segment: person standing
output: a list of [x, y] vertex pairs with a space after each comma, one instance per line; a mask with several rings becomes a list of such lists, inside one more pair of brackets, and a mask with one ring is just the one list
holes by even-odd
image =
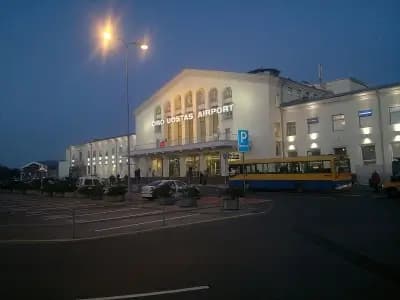
[[370, 180], [370, 185], [377, 193], [379, 190], [379, 186], [380, 180], [381, 182], [380, 176], [376, 170], [372, 173]]
[[200, 185], [203, 184], [203, 176], [204, 178], [203, 173], [201, 170], [199, 173], [199, 183]]

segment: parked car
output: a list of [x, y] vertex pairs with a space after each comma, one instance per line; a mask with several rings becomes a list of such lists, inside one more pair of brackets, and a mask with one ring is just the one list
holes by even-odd
[[100, 179], [96, 177], [92, 176], [87, 176], [83, 177], [79, 177], [77, 184], [77, 188], [79, 189], [79, 188], [87, 186], [95, 186], [101, 184]]
[[149, 199], [153, 199], [158, 197], [157, 193], [160, 188], [165, 185], [169, 185], [171, 189], [173, 192], [177, 192], [182, 191], [187, 188], [187, 184], [185, 182], [177, 180], [156, 180], [142, 187], [141, 192], [141, 197]]

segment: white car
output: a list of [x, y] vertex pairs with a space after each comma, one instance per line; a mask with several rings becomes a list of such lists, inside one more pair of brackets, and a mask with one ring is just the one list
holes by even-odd
[[183, 190], [188, 186], [185, 182], [177, 180], [158, 180], [150, 183], [142, 187], [141, 192], [141, 197], [149, 199], [153, 199], [157, 197], [157, 189], [166, 184], [170, 185], [173, 191], [178, 192]]

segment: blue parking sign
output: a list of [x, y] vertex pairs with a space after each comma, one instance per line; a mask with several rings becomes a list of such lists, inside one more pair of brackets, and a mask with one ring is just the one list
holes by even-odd
[[241, 152], [248, 152], [249, 150], [249, 139], [248, 130], [240, 129], [239, 128], [237, 137], [238, 147], [238, 151]]

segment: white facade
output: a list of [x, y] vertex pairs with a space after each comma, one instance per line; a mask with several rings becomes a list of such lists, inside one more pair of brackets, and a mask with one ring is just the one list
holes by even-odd
[[[366, 183], [372, 172], [376, 170], [386, 178], [391, 175], [391, 163], [394, 158], [400, 157], [399, 151], [400, 147], [400, 112], [397, 112], [397, 107], [400, 111], [400, 83], [375, 89], [368, 89], [358, 92], [349, 93], [337, 96], [299, 104], [287, 103], [283, 105], [283, 113], [284, 123], [287, 130], [287, 122], [296, 122], [296, 135], [289, 138], [285, 130], [285, 150], [295, 149], [298, 155], [306, 155], [309, 150], [320, 150], [321, 154], [332, 154], [344, 147], [351, 160], [352, 172], [357, 174], [360, 183]], [[318, 119], [318, 125], [313, 125], [312, 132], [309, 131], [307, 119]], [[335, 126], [334, 122], [344, 122], [343, 126]]]
[[[66, 150], [66, 164], [68, 167], [68, 174], [76, 177], [88, 175], [94, 175], [103, 178], [109, 178], [111, 175], [123, 177], [128, 174], [128, 165], [127, 136], [119, 136], [103, 139], [98, 139], [82, 144], [69, 146]], [[131, 149], [134, 149], [136, 144], [136, 135], [131, 135], [130, 138]], [[131, 159], [131, 172], [132, 174], [135, 167]]]
[[[131, 177], [134, 169], [140, 168], [142, 177], [175, 177], [198, 176], [202, 172], [222, 181], [227, 174], [228, 161], [242, 159], [237, 150], [237, 129], [248, 129], [250, 138], [250, 149], [245, 158], [258, 158], [334, 154], [346, 154], [350, 157], [352, 172], [356, 173], [359, 181], [364, 184], [375, 169], [385, 178], [391, 175], [391, 164], [394, 158], [400, 158], [400, 83], [372, 88], [353, 78], [336, 80], [318, 85], [290, 80], [279, 76], [279, 71], [270, 68], [247, 73], [237, 73], [188, 69], [181, 72], [135, 110], [136, 133], [131, 140]], [[127, 137], [123, 136], [100, 140], [69, 147], [66, 152], [66, 159], [71, 170], [82, 175], [96, 175], [105, 178], [111, 175], [124, 177], [127, 173]]]
[[[275, 71], [251, 74], [196, 70], [184, 70], [143, 104], [135, 111], [137, 143], [133, 154], [135, 163], [147, 173], [157, 176], [170, 177], [185, 177], [191, 167], [194, 176], [207, 170], [209, 175], [226, 176], [228, 159], [239, 159], [236, 149], [236, 134], [238, 129], [248, 129], [250, 134], [251, 150], [245, 157], [252, 158], [259, 158], [275, 156], [276, 150], [274, 131], [274, 122], [280, 122], [279, 106], [282, 94], [284, 101], [299, 98], [295, 95], [320, 97], [328, 93], [313, 87], [276, 76]], [[168, 122], [180, 114], [188, 119], [180, 122]], [[283, 90], [282, 85], [288, 83], [292, 87], [292, 91]], [[228, 105], [233, 111], [226, 113], [222, 112]], [[210, 110], [212, 115], [201, 116], [206, 110]], [[191, 96], [192, 107], [188, 100]]]
[[[134, 162], [143, 170], [144, 176], [185, 177], [191, 169], [195, 175], [206, 170], [212, 175], [226, 176], [228, 160], [240, 158], [236, 152], [236, 134], [238, 129], [249, 129], [251, 148], [245, 158], [262, 158], [279, 156], [346, 153], [351, 159], [352, 171], [357, 174], [360, 181], [365, 182], [375, 168], [386, 177], [391, 174], [391, 163], [394, 157], [400, 156], [400, 128], [400, 115], [396, 111], [389, 113], [389, 107], [400, 106], [400, 85], [392, 85], [375, 89], [369, 89], [362, 83], [354, 79], [344, 79], [322, 84], [323, 89], [308, 83], [300, 83], [279, 76], [279, 72], [270, 69], [255, 74], [197, 70], [184, 70], [136, 109], [135, 113], [136, 127], [136, 147], [132, 154]], [[232, 115], [215, 112], [205, 117], [199, 116], [206, 110], [217, 109], [221, 112], [225, 105], [232, 105]], [[191, 94], [192, 107], [186, 99]], [[176, 116], [183, 121], [173, 123]]]

